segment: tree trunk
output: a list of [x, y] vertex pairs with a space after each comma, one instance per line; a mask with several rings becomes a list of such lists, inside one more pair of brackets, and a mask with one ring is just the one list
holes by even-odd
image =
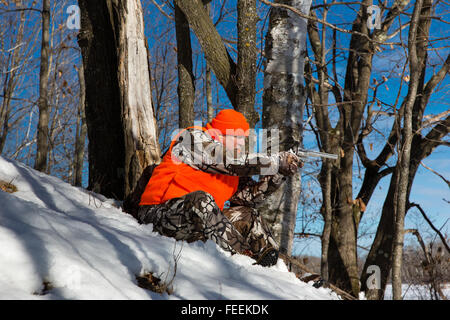
[[175, 22], [177, 45], [178, 71], [178, 90], [179, 112], [179, 128], [185, 128], [194, 125], [194, 110], [195, 88], [192, 61], [192, 53], [189, 24], [184, 14], [178, 6], [174, 3], [175, 9]]
[[325, 162], [322, 166], [321, 174], [319, 176], [319, 181], [321, 185], [322, 195], [322, 204], [321, 211], [324, 222], [324, 225], [321, 238], [321, 277], [326, 281], [328, 281], [329, 266], [328, 265], [328, 255], [331, 232], [331, 225], [333, 212], [332, 211], [331, 192], [332, 188], [331, 183], [331, 175], [332, 165], [330, 160], [324, 159]]
[[353, 169], [353, 154], [352, 150], [345, 150], [344, 152], [351, 152], [351, 156], [345, 156], [341, 158], [339, 171], [333, 171], [331, 179], [334, 186], [331, 194], [333, 208], [331, 222], [330, 241], [328, 251], [329, 281], [338, 287], [352, 294], [353, 296], [358, 297], [359, 289], [359, 279], [357, 263], [357, 224], [355, 220], [355, 214], [359, 214], [358, 207], [353, 204], [352, 187]]
[[236, 83], [236, 65], [228, 53], [220, 35], [219, 35], [201, 0], [175, 0], [175, 2], [184, 13], [191, 27], [198, 39], [205, 55], [205, 58], [214, 72], [217, 79], [223, 87], [234, 108], [238, 111], [237, 96], [238, 89]]
[[393, 254], [392, 284], [393, 292], [393, 300], [402, 300], [402, 283], [401, 274], [404, 231], [404, 222], [408, 200], [407, 193], [409, 181], [409, 176], [411, 149], [411, 145], [413, 136], [412, 129], [412, 111], [416, 97], [419, 80], [420, 70], [419, 70], [416, 44], [417, 26], [422, 5], [422, 0], [417, 0], [415, 4], [413, 15], [410, 25], [408, 41], [410, 69], [410, 79], [411, 83], [409, 88], [404, 111], [403, 128], [403, 139], [400, 146], [398, 163], [399, 167], [399, 178], [396, 190], [395, 217], [395, 224]]
[[207, 123], [211, 122], [214, 117], [214, 112], [212, 90], [211, 69], [208, 62], [206, 62], [205, 81], [205, 90], [207, 106]]
[[256, 89], [255, 87], [256, 81], [256, 60], [257, 56], [256, 45], [256, 25], [258, 17], [256, 10], [256, 0], [238, 0], [237, 6], [238, 10], [237, 26], [238, 32], [238, 51], [237, 74], [237, 110], [244, 114], [250, 125], [250, 128], [254, 128], [259, 119], [258, 113], [254, 109]]
[[49, 48], [50, 26], [50, 0], [43, 0], [42, 19], [42, 29], [41, 54], [40, 65], [39, 88], [39, 99], [38, 103], [39, 111], [39, 116], [37, 132], [37, 148], [34, 169], [45, 172], [47, 167], [48, 144], [49, 146], [48, 137], [49, 112], [48, 107], [48, 92], [47, 92], [49, 73]]
[[[408, 184], [406, 191], [406, 204], [408, 203], [410, 191], [421, 160], [425, 158], [439, 145], [442, 138], [449, 130], [448, 126], [449, 118], [440, 122], [423, 138], [418, 130], [422, 125], [423, 115], [431, 94], [438, 83], [444, 78], [450, 67], [450, 54], [441, 69], [425, 84], [425, 77], [427, 54], [426, 48], [431, 20], [430, 20], [432, 0], [425, 0], [421, 11], [416, 40], [411, 42], [417, 46], [417, 63], [420, 76], [411, 74], [411, 79], [414, 80], [414, 86], [418, 84], [417, 92], [414, 96], [414, 105], [412, 109], [412, 131], [416, 132], [412, 138], [411, 153], [409, 164]], [[383, 207], [380, 221], [375, 238], [365, 263], [361, 277], [362, 289], [366, 291], [366, 298], [371, 299], [383, 299], [386, 283], [393, 265], [394, 227], [396, 220], [396, 199], [396, 189], [399, 181], [400, 169], [404, 169], [399, 161], [391, 178], [389, 189]], [[380, 267], [381, 277], [381, 286], [379, 290], [374, 289], [368, 290], [366, 283], [368, 276], [366, 270], [371, 264]], [[402, 107], [408, 106], [408, 99], [412, 97], [409, 93]], [[391, 146], [397, 140], [388, 142]], [[413, 86], [413, 82], [411, 80], [408, 85]], [[403, 240], [397, 235], [397, 241]], [[393, 128], [391, 135], [394, 131], [399, 129]], [[409, 88], [409, 92], [414, 88]], [[407, 210], [406, 206], [405, 215]]]
[[99, 1], [79, 0], [81, 15], [81, 29], [78, 35], [78, 42], [81, 49], [85, 74], [86, 94], [85, 109], [88, 134], [89, 189], [102, 194], [107, 197], [121, 199], [124, 195], [124, 162], [125, 158], [124, 133], [122, 129], [120, 95], [118, 79], [116, 41], [107, 6], [108, 1]]
[[157, 130], [154, 119], [154, 112], [152, 102], [147, 45], [144, 30], [143, 12], [140, 0], [120, 0], [116, 12], [119, 23], [118, 59], [119, 87], [121, 91], [121, 106], [122, 128], [125, 140], [125, 191], [125, 197], [132, 192], [145, 168], [152, 164], [161, 162], [161, 153], [158, 141]]
[[76, 186], [82, 186], [82, 177], [84, 157], [85, 147], [85, 143], [87, 130], [85, 112], [85, 101], [86, 93], [85, 87], [84, 70], [82, 62], [78, 70], [79, 80], [80, 86], [79, 105], [77, 122], [76, 137], [75, 147], [74, 166], [74, 175], [73, 184]]
[[141, 5], [139, 0], [109, 0], [97, 1], [79, 0], [81, 12], [81, 28], [78, 41], [82, 52], [86, 84], [86, 119], [88, 127], [89, 147], [89, 188], [108, 197], [123, 199], [134, 187], [145, 167], [160, 160], [160, 152], [156, 134], [156, 130], [151, 101], [150, 79], [148, 64], [148, 58]]
[[[266, 39], [265, 55], [267, 59], [265, 69], [264, 78], [263, 113], [262, 126], [266, 129], [279, 129], [280, 150], [294, 149], [302, 145], [302, 119], [305, 100], [303, 81], [304, 60], [307, 29], [306, 20], [284, 9], [272, 8], [270, 15], [269, 27]], [[292, 250], [298, 202], [301, 189], [300, 173], [297, 173], [287, 179], [286, 183], [269, 198], [259, 210], [272, 227], [273, 235], [280, 245], [280, 251], [291, 256]], [[276, 2], [287, 4], [299, 9], [307, 15], [312, 1], [309, 0], [285, 0]]]
[[[206, 62], [205, 79], [205, 91], [207, 107], [207, 121], [205, 122], [211, 122], [214, 117], [214, 112], [213, 101], [212, 90], [211, 69], [211, 68], [207, 60]], [[209, 3], [205, 5], [208, 15], [210, 15], [211, 5], [210, 3]]]

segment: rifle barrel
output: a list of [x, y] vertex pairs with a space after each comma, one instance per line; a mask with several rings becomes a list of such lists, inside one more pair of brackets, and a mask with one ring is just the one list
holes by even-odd
[[300, 149], [302, 150], [298, 150], [297, 155], [301, 157], [321, 157], [336, 160], [338, 159], [338, 155], [334, 154], [327, 153], [314, 151], [306, 150]]

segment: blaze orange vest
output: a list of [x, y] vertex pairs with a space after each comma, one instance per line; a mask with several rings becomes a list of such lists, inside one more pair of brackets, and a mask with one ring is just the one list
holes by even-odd
[[[184, 130], [172, 140], [168, 151], [161, 162], [155, 169], [141, 197], [140, 205], [145, 205], [162, 204], [170, 199], [183, 196], [194, 191], [202, 190], [211, 194], [219, 208], [223, 210], [225, 202], [237, 191], [239, 181], [239, 177], [229, 175], [208, 173], [198, 169], [195, 169], [180, 161], [172, 161], [172, 148], [177, 138]], [[191, 127], [184, 129], [194, 128], [201, 129], [207, 132], [208, 128], [198, 127]]]

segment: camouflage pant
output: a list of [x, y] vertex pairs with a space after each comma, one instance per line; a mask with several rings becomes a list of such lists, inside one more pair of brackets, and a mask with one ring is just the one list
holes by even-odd
[[232, 253], [244, 253], [249, 251], [255, 259], [267, 248], [272, 246], [278, 250], [278, 246], [272, 237], [268, 228], [256, 209], [242, 206], [228, 208], [221, 211], [210, 194], [203, 191], [196, 191], [177, 198], [171, 199], [165, 203], [160, 205], [140, 206], [138, 214], [138, 218], [141, 223], [153, 223], [154, 230], [165, 236], [173, 237], [178, 240], [193, 241], [211, 239], [223, 249]]

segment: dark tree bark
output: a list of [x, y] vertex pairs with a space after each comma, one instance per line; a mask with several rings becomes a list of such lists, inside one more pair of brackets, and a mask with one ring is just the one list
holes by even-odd
[[39, 99], [38, 103], [39, 111], [39, 116], [37, 134], [37, 148], [34, 169], [45, 172], [47, 168], [47, 160], [49, 144], [49, 131], [48, 127], [49, 121], [48, 94], [49, 64], [49, 52], [50, 22], [50, 0], [43, 0], [42, 19], [42, 29], [41, 52], [39, 84]]
[[[306, 74], [307, 86], [314, 108], [314, 114], [317, 126], [316, 136], [322, 151], [341, 155], [340, 160], [336, 162], [323, 161], [319, 179], [322, 189], [323, 201], [321, 210], [325, 223], [322, 239], [322, 248], [327, 251], [322, 253], [322, 272], [328, 271], [328, 281], [358, 297], [359, 283], [356, 252], [358, 227], [365, 207], [379, 179], [392, 171], [386, 170], [379, 172], [381, 166], [369, 161], [372, 166], [370, 170], [366, 170], [366, 177], [360, 194], [354, 199], [352, 185], [354, 146], [363, 137], [360, 130], [366, 107], [371, 73], [373, 55], [376, 51], [376, 43], [384, 42], [390, 26], [406, 5], [407, 1], [396, 1], [387, 14], [381, 28], [370, 33], [367, 26], [367, 7], [372, 4], [371, 1], [363, 1], [357, 16], [353, 24], [343, 93], [337, 84], [336, 65], [336, 47], [332, 49], [333, 59], [333, 85], [327, 82], [331, 77], [327, 71], [325, 55], [325, 31], [323, 26], [321, 37], [316, 22], [317, 18], [312, 11], [308, 29], [311, 46], [313, 50], [318, 80], [313, 80], [311, 67], [307, 65]], [[335, 126], [331, 125], [328, 110], [328, 92], [333, 93], [339, 112], [339, 117]], [[393, 151], [389, 150], [379, 160], [387, 160]], [[327, 9], [324, 8], [322, 20], [326, 20]], [[335, 33], [332, 42], [336, 42]], [[314, 87], [318, 84], [318, 90]]]
[[[424, 81], [425, 77], [427, 56], [426, 44], [429, 34], [431, 9], [432, 1], [426, 0], [423, 4], [417, 30], [417, 35], [413, 42], [417, 47], [417, 64], [421, 74], [414, 80], [418, 85], [417, 94], [415, 95], [414, 104], [412, 110], [412, 130], [414, 133], [412, 140], [411, 154], [409, 164], [408, 182], [406, 192], [406, 201], [409, 202], [409, 196], [413, 181], [421, 161], [425, 158], [430, 155], [433, 150], [442, 143], [442, 139], [449, 131], [448, 125], [450, 121], [448, 117], [444, 120], [439, 121], [433, 129], [424, 137], [419, 132], [423, 122], [423, 115], [431, 94], [438, 83], [440, 83], [448, 72], [450, 67], [450, 56], [448, 56], [441, 69], [430, 78], [426, 84]], [[384, 292], [392, 265], [392, 252], [394, 244], [394, 238], [395, 208], [396, 186], [401, 165], [397, 164], [394, 169], [389, 188], [383, 207], [380, 221], [375, 238], [364, 266], [361, 278], [362, 289], [366, 291], [366, 296], [370, 299], [383, 299]], [[367, 269], [369, 265], [376, 265], [380, 267], [381, 275], [381, 286], [380, 290], [368, 290], [366, 284], [368, 276]], [[390, 139], [381, 153], [379, 157], [386, 153], [387, 149], [392, 148], [392, 142], [391, 138], [399, 133], [400, 131], [397, 119], [391, 132]], [[403, 116], [402, 108], [397, 118], [399, 119]], [[364, 156], [365, 152], [360, 153]]]
[[244, 114], [249, 123], [252, 129], [260, 118], [254, 108], [256, 91], [255, 87], [256, 83], [256, 60], [257, 56], [256, 47], [256, 24], [258, 17], [256, 10], [256, 0], [238, 0], [237, 6], [238, 8], [238, 18], [237, 22], [238, 34], [238, 51], [237, 74], [236, 76], [238, 89], [237, 94], [237, 110]]
[[[211, 69], [210, 65], [209, 64], [207, 60], [206, 62], [205, 79], [205, 90], [207, 106], [207, 122], [211, 122], [214, 117], [214, 112], [213, 101], [212, 90]], [[205, 5], [208, 15], [210, 15], [211, 5], [210, 3], [209, 3]]]
[[102, 194], [108, 197], [120, 199], [124, 196], [124, 176], [125, 158], [124, 135], [122, 128], [121, 116], [120, 91], [118, 82], [116, 41], [114, 31], [111, 24], [113, 21], [109, 14], [107, 1], [98, 1], [78, 0], [81, 12], [81, 29], [77, 39], [81, 49], [85, 73], [86, 91], [86, 101], [85, 108], [89, 142], [88, 149], [89, 173], [89, 189]]
[[201, 0], [175, 0], [175, 2], [184, 13], [191, 27], [199, 41], [206, 58], [216, 77], [225, 90], [231, 103], [236, 110], [239, 110], [237, 99], [238, 88], [236, 82], [236, 65], [226, 49], [224, 44]]
[[189, 24], [184, 14], [176, 4], [174, 4], [175, 8], [175, 22], [177, 45], [178, 71], [178, 90], [179, 112], [179, 128], [185, 128], [194, 125], [194, 109], [195, 89], [195, 85], [192, 62], [192, 53]]
[[99, 192], [108, 197], [123, 199], [133, 190], [144, 168], [149, 165], [160, 161], [160, 152], [158, 144], [151, 100], [150, 80], [148, 64], [148, 56], [144, 31], [142, 9], [139, 0], [121, 0], [115, 1], [109, 0], [95, 1], [79, 0], [81, 12], [81, 28], [78, 40], [82, 52], [86, 84], [86, 118], [88, 127], [89, 147], [89, 189]]

